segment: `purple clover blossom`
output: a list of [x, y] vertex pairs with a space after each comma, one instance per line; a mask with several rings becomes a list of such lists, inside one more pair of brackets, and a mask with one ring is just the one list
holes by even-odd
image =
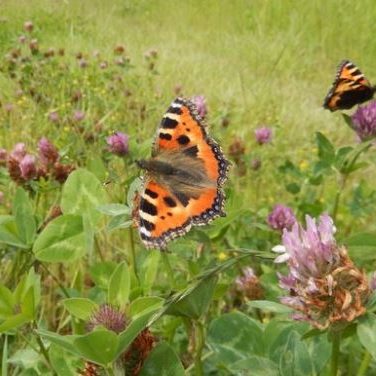
[[351, 116], [352, 122], [352, 127], [358, 136], [361, 141], [364, 141], [376, 137], [376, 101], [373, 101], [368, 104], [363, 106], [359, 106], [355, 113]]
[[4, 107], [5, 112], [10, 113], [15, 109], [15, 107], [13, 103], [5, 103], [3, 107]]
[[335, 260], [335, 256], [332, 251], [336, 246], [336, 242], [334, 236], [336, 229], [330, 216], [326, 214], [320, 216], [318, 225], [316, 220], [307, 215], [306, 218], [306, 229], [296, 222], [293, 225], [291, 231], [284, 229], [282, 237], [283, 247], [277, 246], [273, 250], [282, 254], [276, 258], [275, 262], [278, 263], [289, 260], [290, 269], [293, 275], [321, 275], [318, 273], [325, 273]]
[[19, 162], [21, 161], [26, 154], [26, 147], [24, 143], [17, 143], [14, 147], [10, 154], [11, 157]]
[[255, 171], [259, 170], [261, 168], [262, 164], [261, 160], [258, 158], [256, 158], [251, 161], [251, 169]]
[[0, 166], [5, 166], [7, 161], [8, 154], [6, 149], [2, 148], [0, 148]]
[[288, 207], [281, 204], [276, 204], [278, 205], [275, 205], [272, 211], [269, 215], [267, 219], [267, 221], [270, 227], [275, 230], [279, 230], [281, 231], [285, 228], [290, 229], [296, 221], [296, 218], [291, 208]]
[[293, 315], [294, 319], [307, 321], [317, 328], [325, 329], [334, 324], [350, 322], [366, 312], [365, 304], [368, 298], [370, 289], [365, 274], [355, 267], [348, 255], [346, 249], [337, 245], [334, 235], [336, 231], [333, 221], [329, 215], [323, 213], [318, 221], [306, 215], [306, 229], [296, 221], [290, 230], [284, 228], [282, 238], [283, 245], [275, 246], [272, 250], [281, 254], [274, 261], [280, 263], [286, 262], [289, 270], [289, 275], [279, 275], [279, 284], [281, 288], [288, 291], [290, 296], [281, 297], [281, 302], [289, 306], [298, 312]]
[[208, 111], [207, 110], [206, 100], [204, 96], [202, 95], [192, 96], [191, 100], [195, 105], [197, 109], [199, 115], [204, 119], [206, 116]]
[[259, 279], [251, 267], [246, 267], [242, 269], [241, 274], [235, 280], [235, 291], [238, 298], [243, 298], [245, 297], [251, 300], [255, 300], [263, 298], [263, 290]]
[[255, 136], [257, 143], [261, 144], [260, 145], [268, 143], [270, 143], [272, 139], [272, 129], [268, 127], [260, 127], [255, 130]]
[[126, 327], [127, 322], [124, 313], [115, 307], [109, 304], [102, 304], [94, 313], [90, 319], [88, 325], [88, 330], [90, 331], [94, 330], [98, 326], [102, 326], [109, 330], [110, 330], [118, 334], [123, 331]]
[[60, 120], [58, 112], [54, 111], [53, 111], [49, 113], [48, 116], [49, 121], [51, 121], [52, 123], [56, 123]]
[[127, 154], [129, 149], [129, 136], [121, 132], [115, 132], [115, 133], [107, 138], [108, 149], [110, 152], [119, 156], [123, 156]]
[[79, 122], [85, 119], [85, 112], [79, 110], [75, 110], [77, 111], [74, 111], [73, 116], [73, 121], [78, 122]]
[[20, 160], [19, 166], [21, 173], [21, 177], [26, 180], [30, 180], [36, 177], [37, 173], [36, 160], [35, 156], [28, 154], [26, 154], [21, 161]]
[[43, 164], [47, 165], [49, 164], [53, 164], [58, 161], [59, 156], [58, 152], [56, 148], [47, 138], [43, 137], [39, 140], [38, 145], [39, 157]]
[[238, 289], [244, 289], [244, 287], [247, 283], [248, 281], [252, 280], [257, 279], [257, 277], [254, 272], [254, 270], [250, 267], [244, 267], [246, 268], [242, 269], [242, 275], [237, 277], [235, 280], [235, 283]]

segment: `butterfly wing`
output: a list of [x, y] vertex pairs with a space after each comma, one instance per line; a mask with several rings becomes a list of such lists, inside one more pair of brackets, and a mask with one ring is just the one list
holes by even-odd
[[188, 172], [196, 167], [201, 168], [205, 175], [205, 181], [214, 182], [200, 187], [193, 186], [194, 182], [187, 181], [185, 186], [178, 184], [162, 184], [151, 176], [147, 176], [140, 199], [138, 221], [140, 236], [146, 246], [152, 248], [165, 248], [168, 241], [184, 234], [194, 225], [205, 225], [218, 216], [223, 216], [224, 194], [221, 187], [227, 178], [229, 163], [224, 156], [219, 145], [208, 135], [201, 119], [193, 103], [185, 99], [177, 98], [171, 104], [163, 118], [157, 132], [152, 154], [156, 159], [160, 155], [170, 155], [172, 165], [175, 163]]
[[339, 65], [336, 77], [330, 90], [324, 101], [323, 107], [331, 111], [335, 111], [341, 109], [350, 109], [356, 104], [362, 103], [372, 98], [375, 90], [370, 83], [361, 72], [358, 67], [348, 60], [345, 60]]

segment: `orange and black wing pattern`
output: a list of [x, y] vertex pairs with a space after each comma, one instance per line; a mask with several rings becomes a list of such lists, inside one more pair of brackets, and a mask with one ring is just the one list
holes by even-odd
[[199, 116], [193, 103], [185, 99], [177, 98], [171, 104], [163, 118], [157, 132], [152, 154], [156, 158], [161, 154], [171, 155], [176, 164], [182, 162], [177, 168], [189, 170], [194, 164], [190, 159], [198, 161], [204, 172], [206, 180], [213, 183], [198, 188], [193, 186], [194, 181], [186, 181], [187, 185], [191, 184], [195, 192], [194, 198], [186, 193], [190, 191], [190, 187], [186, 187], [188, 191], [176, 189], [170, 184], [162, 184], [152, 176], [145, 176], [145, 180], [139, 203], [138, 226], [141, 239], [146, 247], [164, 249], [169, 241], [188, 232], [193, 225], [205, 225], [218, 216], [223, 216], [224, 194], [222, 186], [227, 178], [229, 163], [224, 156], [220, 147], [207, 133], [202, 120]]
[[347, 109], [351, 109], [354, 105], [359, 104], [371, 99], [374, 95], [375, 89], [365, 77], [359, 69], [358, 67], [348, 60], [344, 60], [339, 65], [336, 77], [331, 88], [324, 101], [323, 107], [332, 111]]

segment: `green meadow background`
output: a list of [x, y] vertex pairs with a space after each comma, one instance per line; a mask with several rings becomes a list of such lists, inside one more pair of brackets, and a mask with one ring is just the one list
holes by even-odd
[[[309, 162], [314, 152], [313, 147], [314, 132], [321, 131], [339, 145], [355, 141], [352, 132], [344, 126], [341, 116], [324, 111], [321, 106], [324, 98], [333, 80], [338, 63], [345, 58], [353, 60], [371, 80], [376, 74], [374, 61], [376, 46], [374, 42], [376, 9], [373, 1], [265, 0], [241, 1], [143, 1], [43, 1], [1, 0], [0, 5], [0, 51], [3, 55], [16, 41], [25, 20], [32, 20], [41, 49], [64, 47], [67, 56], [74, 55], [81, 51], [90, 56], [96, 50], [109, 55], [116, 44], [124, 44], [137, 75], [138, 99], [153, 105], [147, 108], [147, 119], [126, 124], [110, 124], [112, 126], [132, 134], [135, 128], [146, 138], [151, 138], [155, 127], [170, 101], [175, 97], [174, 88], [182, 85], [184, 95], [202, 94], [206, 96], [210, 113], [209, 122], [215, 136], [224, 145], [229, 145], [236, 135], [247, 143], [247, 152], [254, 150], [254, 128], [262, 124], [272, 125], [274, 129], [274, 158], [292, 157], [296, 163]], [[34, 138], [52, 133], [44, 115], [33, 113], [34, 108], [30, 108], [30, 116], [23, 119], [16, 131], [0, 135], [4, 139], [17, 141], [22, 136]], [[157, 71], [151, 86], [143, 73], [145, 69], [144, 52], [155, 48], [158, 52]], [[0, 72], [1, 97], [2, 101], [12, 101], [14, 85]], [[126, 111], [122, 106], [122, 98], [109, 98], [104, 94], [101, 99], [107, 110]], [[220, 126], [221, 116], [229, 116], [230, 125], [225, 129]], [[270, 190], [272, 196], [276, 193], [277, 185]], [[92, 104], [87, 102], [86, 109], [90, 111]], [[61, 90], [59, 85], [52, 90]], [[277, 163], [275, 159], [269, 163]]]
[[[25, 142], [31, 154], [36, 154], [37, 141], [44, 135], [57, 146], [63, 161], [90, 170], [99, 178], [112, 203], [126, 203], [130, 185], [140, 173], [134, 160], [149, 157], [156, 128], [170, 103], [178, 94], [184, 96], [205, 95], [208, 108], [207, 121], [211, 134], [220, 144], [233, 163], [226, 186], [228, 217], [214, 221], [213, 225], [194, 231], [171, 246], [171, 253], [162, 255], [148, 292], [165, 297], [188, 286], [187, 281], [223, 261], [231, 261], [233, 249], [254, 249], [267, 252], [280, 241], [280, 234], [267, 227], [266, 219], [274, 204], [281, 203], [291, 206], [300, 220], [306, 213], [316, 217], [323, 212], [333, 213], [336, 196], [340, 204], [336, 216], [339, 244], [358, 232], [375, 232], [375, 153], [371, 151], [359, 159], [368, 163], [352, 173], [341, 193], [341, 177], [331, 164], [320, 176], [318, 165], [326, 159], [318, 156], [317, 132], [321, 132], [338, 148], [345, 145], [358, 146], [356, 135], [345, 123], [340, 112], [331, 113], [321, 107], [334, 79], [339, 62], [346, 58], [356, 63], [371, 82], [376, 82], [376, 5], [374, 0], [248, 0], [216, 1], [140, 0], [136, 1], [62, 0], [0, 0], [0, 148], [12, 149], [16, 142]], [[40, 326], [63, 334], [71, 332], [73, 319], [61, 305], [59, 283], [86, 297], [90, 293], [97, 301], [105, 295], [85, 280], [93, 263], [127, 261], [134, 269], [144, 270], [150, 256], [138, 239], [137, 230], [132, 228], [109, 231], [104, 224], [95, 235], [97, 253], [79, 259], [76, 264], [52, 263], [41, 272], [44, 291]], [[27, 253], [5, 246], [0, 248], [0, 279], [13, 291], [20, 278], [36, 260], [30, 248]], [[61, 201], [61, 187], [47, 181], [32, 198], [39, 225], [47, 218], [51, 206]], [[224, 275], [219, 288], [222, 295], [211, 306], [206, 325], [235, 307], [226, 294], [245, 262]], [[180, 355], [190, 346], [181, 321], [175, 326], [164, 316], [154, 329], [158, 336], [170, 337]], [[265, 300], [277, 301], [281, 294], [272, 262], [252, 259], [267, 289]], [[129, 156], [120, 159], [108, 152], [105, 139], [115, 131], [127, 133], [130, 138]], [[0, 214], [10, 214], [16, 186], [2, 167], [0, 171], [0, 189], [4, 194]], [[27, 44], [20, 45], [19, 35], [38, 39], [40, 53], [13, 67], [9, 61], [19, 47], [23, 55], [31, 57]], [[365, 257], [359, 250], [350, 254], [370, 274], [375, 268], [374, 261], [375, 238]], [[260, 126], [272, 127], [273, 143], [257, 145], [253, 131]], [[352, 359], [352, 343], [360, 349], [360, 344], [350, 339], [345, 350], [348, 357], [341, 365], [353, 361], [352, 370], [361, 364], [361, 353]], [[125, 56], [130, 61], [121, 66], [115, 65], [114, 48], [125, 45]], [[85, 112], [85, 119], [80, 123], [69, 120], [76, 109]], [[28, 345], [26, 340], [15, 338], [10, 353]], [[242, 143], [245, 151], [236, 157], [230, 152], [234, 143]], [[153, 49], [157, 54], [152, 70], [146, 57]], [[56, 111], [62, 120], [54, 125], [49, 119], [49, 114]], [[33, 21], [32, 37], [24, 30], [24, 21]], [[251, 165], [254, 159], [261, 160], [261, 168], [255, 171]], [[50, 59], [42, 56], [51, 47], [56, 55]], [[58, 281], [47, 278], [50, 270], [60, 277]], [[82, 56], [88, 67], [80, 67], [77, 56]], [[139, 285], [135, 296], [142, 296], [142, 276]], [[99, 69], [99, 63], [108, 61], [108, 69]], [[203, 239], [205, 252], [196, 244]], [[57, 56], [58, 49], [64, 49], [64, 56]], [[185, 363], [193, 370], [192, 358]], [[13, 110], [5, 110], [10, 103]]]

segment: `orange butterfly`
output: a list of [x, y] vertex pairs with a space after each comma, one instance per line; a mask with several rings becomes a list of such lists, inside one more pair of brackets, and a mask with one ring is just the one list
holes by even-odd
[[375, 93], [376, 87], [370, 85], [370, 83], [361, 72], [358, 67], [348, 60], [344, 60], [339, 65], [336, 77], [331, 88], [324, 101], [323, 107], [332, 111], [352, 108], [355, 104], [359, 104], [371, 99]]
[[146, 170], [143, 187], [136, 204], [136, 211], [135, 220], [138, 227], [141, 239], [146, 247], [164, 249], [169, 241], [188, 232], [192, 225], [205, 225], [215, 218], [226, 215], [223, 210], [225, 197], [222, 187], [227, 178], [229, 163], [223, 154], [220, 147], [207, 133], [202, 119], [198, 114], [195, 105], [187, 99], [177, 98], [171, 104], [163, 118], [157, 132], [150, 159], [138, 161], [140, 167]]

